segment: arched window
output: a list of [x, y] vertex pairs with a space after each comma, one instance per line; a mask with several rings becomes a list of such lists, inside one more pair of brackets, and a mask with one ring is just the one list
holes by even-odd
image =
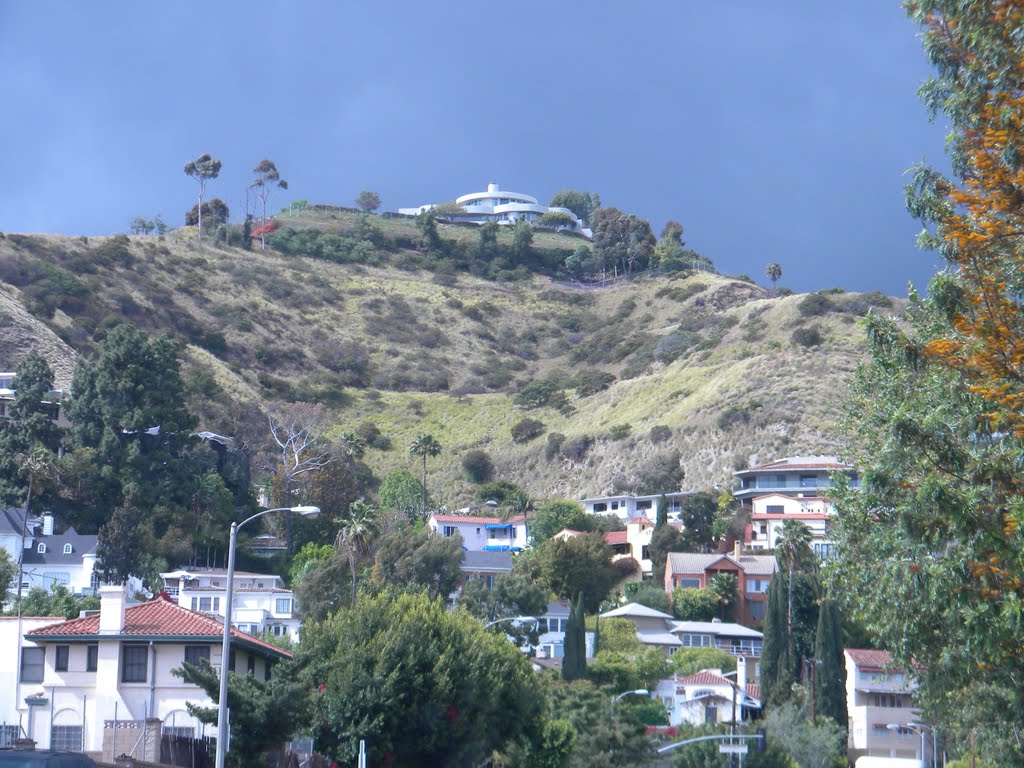
[[46, 552], [46, 544], [44, 543], [39, 543], [37, 549], [37, 553], [41, 554], [45, 554]]
[[66, 543], [63, 548], [63, 554], [67, 555], [68, 554], [72, 554], [72, 546], [70, 543]]

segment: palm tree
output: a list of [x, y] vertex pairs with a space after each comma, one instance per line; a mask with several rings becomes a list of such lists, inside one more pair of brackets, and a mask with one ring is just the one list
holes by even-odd
[[343, 432], [339, 440], [342, 451], [347, 457], [354, 461], [360, 459], [364, 456], [366, 444], [365, 440], [359, 435], [349, 432]]
[[421, 514], [422, 518], [426, 519], [427, 486], [426, 482], [427, 474], [426, 468], [427, 464], [427, 456], [432, 457], [438, 455], [441, 451], [441, 446], [432, 435], [426, 434], [420, 434], [411, 444], [409, 450], [410, 454], [422, 457], [422, 495]]
[[783, 522], [782, 529], [775, 543], [775, 552], [777, 557], [788, 572], [788, 593], [787, 630], [790, 658], [793, 658], [793, 621], [792, 617], [793, 607], [793, 572], [809, 565], [813, 568], [814, 558], [810, 543], [812, 535], [809, 527], [803, 522], [790, 519]]
[[765, 266], [765, 275], [771, 280], [774, 290], [777, 282], [781, 277], [783, 273], [781, 265], [775, 262], [772, 262]]
[[365, 557], [369, 549], [369, 541], [378, 532], [378, 520], [375, 508], [366, 504], [362, 498], [351, 503], [345, 515], [335, 520], [340, 526], [336, 543], [337, 548], [347, 553], [351, 570], [352, 582], [352, 606], [355, 606], [357, 595], [358, 567], [360, 560]]
[[720, 610], [720, 618], [724, 621], [727, 606], [731, 605], [736, 601], [738, 589], [738, 576], [733, 573], [723, 572], [709, 578], [708, 587], [715, 596], [718, 601]]

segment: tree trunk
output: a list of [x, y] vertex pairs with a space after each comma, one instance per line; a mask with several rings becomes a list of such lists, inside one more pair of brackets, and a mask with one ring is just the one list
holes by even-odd
[[201, 180], [200, 183], [200, 190], [198, 200], [198, 239], [201, 240], [202, 234], [202, 208], [204, 193], [205, 181]]
[[421, 518], [425, 521], [426, 519], [427, 491], [426, 480], [427, 476], [426, 469], [426, 454], [424, 453], [422, 458], [423, 462], [422, 479], [422, 493]]
[[350, 550], [349, 554], [350, 566], [352, 574], [352, 596], [351, 607], [355, 608], [357, 596], [357, 570], [356, 555], [354, 551]]

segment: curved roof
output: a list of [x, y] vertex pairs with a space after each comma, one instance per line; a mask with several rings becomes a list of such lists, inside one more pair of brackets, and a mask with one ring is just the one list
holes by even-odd
[[631, 617], [660, 618], [670, 620], [674, 618], [670, 615], [637, 603], [629, 603], [621, 607], [601, 614], [602, 618], [627, 618]]

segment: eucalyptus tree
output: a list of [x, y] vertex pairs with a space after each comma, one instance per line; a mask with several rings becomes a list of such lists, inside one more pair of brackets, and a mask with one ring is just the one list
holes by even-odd
[[207, 152], [184, 165], [184, 173], [197, 181], [199, 185], [198, 204], [198, 233], [200, 240], [202, 235], [202, 217], [203, 201], [207, 182], [218, 177], [222, 166], [221, 161], [213, 158]]
[[253, 170], [254, 178], [249, 185], [261, 203], [261, 227], [260, 231], [261, 247], [265, 249], [266, 211], [268, 199], [275, 188], [288, 190], [288, 182], [282, 179], [274, 162], [268, 159], [262, 159]]

